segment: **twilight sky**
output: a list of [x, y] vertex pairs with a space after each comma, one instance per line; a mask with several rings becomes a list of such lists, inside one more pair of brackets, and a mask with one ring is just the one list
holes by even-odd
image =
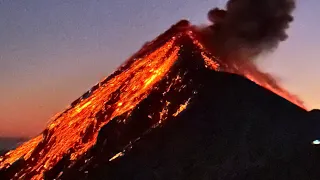
[[[223, 6], [227, 0], [103, 0], [27, 0], [0, 0], [0, 91], [2, 95], [0, 103], [0, 136], [33, 136], [42, 131], [51, 116], [60, 111], [90, 88], [94, 84], [109, 74], [133, 53], [139, 49], [145, 41], [151, 40], [174, 23], [183, 18], [189, 19], [193, 24], [207, 23], [206, 14], [209, 9], [215, 6]], [[320, 108], [320, 84], [318, 80], [320, 76], [320, 52], [320, 21], [320, 0], [298, 0], [295, 20], [289, 31], [290, 38], [281, 45], [277, 51], [270, 55], [259, 59], [259, 64], [263, 70], [271, 73], [280, 80], [281, 84], [302, 99], [309, 108]]]

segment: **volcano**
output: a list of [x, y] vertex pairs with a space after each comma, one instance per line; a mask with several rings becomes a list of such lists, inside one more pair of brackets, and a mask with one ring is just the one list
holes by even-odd
[[[269, 166], [271, 162], [288, 167], [288, 164], [304, 164], [303, 169], [314, 167], [309, 158], [315, 158], [314, 147], [311, 143], [317, 135], [313, 121], [309, 121], [308, 113], [299, 99], [277, 85], [269, 75], [261, 72], [253, 65], [239, 66], [235, 64], [225, 64], [204, 47], [196, 31], [188, 21], [182, 20], [154, 40], [147, 43], [112, 74], [98, 83], [71, 104], [67, 109], [53, 117], [47, 128], [39, 135], [0, 157], [0, 179], [199, 179], [225, 177], [230, 179], [240, 176], [245, 179], [252, 172], [250, 177], [255, 178], [259, 170], [270, 176], [271, 169], [283, 177], [279, 169]], [[247, 153], [251, 148], [255, 149], [252, 154]]]

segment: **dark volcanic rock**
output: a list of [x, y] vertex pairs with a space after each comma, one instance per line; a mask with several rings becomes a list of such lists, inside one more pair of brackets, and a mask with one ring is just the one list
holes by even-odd
[[[109, 80], [127, 71], [134, 62], [146, 60], [144, 56], [153, 52], [158, 48], [167, 49], [165, 56], [157, 54], [156, 58], [148, 58], [153, 61], [168, 60], [168, 56], [174, 52], [175, 56], [174, 62], [170, 67], [169, 71], [157, 81], [143, 98], [130, 111], [126, 110], [116, 116], [110, 116], [118, 109], [117, 104], [122, 95], [138, 84], [146, 83], [145, 79], [152, 79], [153, 75], [149, 77], [141, 76], [141, 81], [130, 81], [137, 71], [142, 71], [141, 67], [137, 69], [115, 89], [106, 102], [99, 101], [102, 108], [93, 114], [91, 109], [85, 109], [91, 111], [87, 118], [96, 118], [91, 124], [87, 124], [81, 132], [76, 128], [71, 129], [81, 134], [80, 139], [68, 147], [59, 160], [51, 168], [41, 171], [29, 170], [38, 163], [41, 155], [44, 161], [50, 159], [46, 153], [60, 143], [64, 144], [65, 140], [56, 141], [55, 128], [43, 132], [43, 139], [33, 150], [30, 157], [26, 160], [20, 159], [0, 171], [0, 179], [32, 179], [38, 172], [45, 179], [63, 179], [67, 180], [98, 179], [125, 180], [129, 179], [146, 180], [160, 179], [169, 180], [203, 180], [207, 179], [240, 180], [269, 180], [318, 179], [319, 149], [311, 143], [320, 136], [318, 129], [319, 110], [308, 112], [269, 91], [242, 77], [234, 74], [218, 72], [209, 69], [203, 55], [205, 53], [193, 39], [189, 32], [184, 32], [186, 21], [182, 21], [144, 47], [114, 73], [93, 88], [73, 103], [70, 109], [74, 111], [82, 99], [91, 98], [93, 89], [107, 85]], [[95, 144], [74, 160], [70, 157], [77, 151], [79, 147], [90, 141], [94, 135], [98, 135]], [[169, 39], [174, 39], [174, 46], [163, 46]], [[190, 102], [185, 111], [177, 113], [186, 102]], [[117, 153], [125, 153], [122, 157], [114, 158]], [[108, 123], [101, 125], [108, 117], [112, 117]], [[68, 123], [71, 118], [65, 118], [62, 125]], [[75, 122], [82, 123], [84, 119], [80, 118]], [[144, 68], [149, 67], [151, 63], [146, 63]], [[157, 67], [158, 72], [164, 70]], [[45, 167], [39, 163], [40, 167]]]
[[161, 128], [154, 130], [135, 144], [132, 150], [122, 157], [110, 164], [93, 169], [89, 169], [88, 179], [153, 179], [239, 179], [243, 180], [252, 179], [282, 179], [318, 179], [319, 172], [317, 170], [318, 163], [317, 148], [310, 143], [316, 136], [316, 127], [310, 117], [310, 113], [296, 106], [280, 97], [242, 77], [231, 74], [208, 71], [205, 76], [211, 81], [203, 81], [197, 97], [191, 103], [188, 109], [175, 119], [170, 120]]
[[167, 122], [163, 128], [156, 129], [136, 143], [131, 151], [108, 167], [102, 166], [91, 173], [89, 178], [96, 179], [140, 179], [244, 179], [291, 179], [318, 179], [317, 162], [317, 150], [311, 143], [315, 137], [313, 124], [308, 113], [278, 96], [239, 76], [224, 73], [208, 72], [207, 77], [212, 81], [204, 81], [203, 87], [198, 96], [191, 104], [189, 108], [176, 119]]
[[[167, 79], [163, 79], [158, 86], [159, 91], [153, 91], [138, 106], [132, 113], [127, 123], [119, 124], [117, 119], [113, 120], [100, 131], [97, 143], [82, 159], [77, 161], [70, 169], [65, 169], [61, 179], [107, 179], [118, 180], [135, 179], [139, 180], [166, 179], [190, 179], [194, 180], [211, 179], [251, 180], [262, 179], [271, 180], [318, 179], [317, 163], [319, 159], [317, 149], [311, 142], [318, 137], [316, 124], [318, 124], [311, 114], [273, 93], [240, 76], [232, 74], [217, 72], [204, 68], [204, 62], [189, 41], [184, 38], [184, 48], [180, 53], [180, 58], [172, 69]], [[141, 136], [144, 131], [154, 123], [147, 118], [148, 112], [159, 112], [159, 102], [167, 100], [172, 104], [181, 103], [181, 99], [191, 96], [194, 91], [196, 91], [186, 110], [176, 117], [171, 116], [164, 122], [162, 126], [151, 130], [148, 134]], [[174, 75], [187, 72], [182, 79], [182, 83], [187, 85], [185, 90], [181, 92], [173, 90], [162, 96], [162, 92], [168, 81], [173, 79]], [[125, 148], [125, 155], [110, 162], [107, 160]], [[124, 146], [138, 137], [142, 138], [133, 144], [133, 148], [129, 152]], [[91, 161], [86, 163], [86, 159]]]
[[9, 150], [0, 150], [0, 156], [2, 156]]
[[309, 132], [311, 127], [307, 117], [307, 113], [282, 99], [266, 91], [239, 77], [232, 75], [220, 74], [213, 78], [220, 81], [223, 87], [216, 88], [214, 80], [209, 88], [204, 89], [199, 98], [193, 103], [191, 108], [185, 112], [175, 121], [167, 122], [166, 126], [153, 132], [136, 144], [133, 150], [121, 159], [117, 163], [108, 174], [103, 174], [100, 178], [113, 176], [111, 179], [164, 179], [282, 179], [310, 179], [309, 175], [315, 172], [310, 172], [314, 166], [314, 157]]

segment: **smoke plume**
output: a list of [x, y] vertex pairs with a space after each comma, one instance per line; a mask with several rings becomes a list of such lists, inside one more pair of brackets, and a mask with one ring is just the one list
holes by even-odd
[[293, 17], [291, 14], [295, 8], [295, 0], [229, 0], [226, 6], [226, 10], [215, 8], [208, 12], [208, 19], [214, 24], [202, 31], [206, 34], [207, 43], [214, 47], [215, 53], [225, 60], [239, 60], [250, 61], [260, 54], [274, 50], [278, 46], [279, 42], [286, 40], [287, 36], [286, 31], [289, 27], [289, 23], [293, 21]]

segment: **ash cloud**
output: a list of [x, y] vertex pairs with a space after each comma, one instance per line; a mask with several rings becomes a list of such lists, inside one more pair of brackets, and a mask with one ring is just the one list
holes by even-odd
[[296, 6], [295, 0], [229, 0], [226, 5], [225, 9], [213, 8], [208, 13], [208, 18], [213, 24], [209, 26], [194, 26], [195, 30], [200, 34], [201, 41], [212, 54], [218, 58], [217, 61], [220, 61], [221, 66], [219, 70], [238, 74], [247, 77], [248, 74], [262, 84], [266, 84], [278, 92], [285, 95], [291, 101], [303, 106], [304, 103], [297, 97], [292, 95], [283, 89], [282, 89], [277, 80], [271, 74], [263, 72], [256, 66], [256, 62], [255, 60], [259, 55], [271, 52], [277, 48], [280, 42], [285, 41], [288, 37], [286, 31], [289, 27], [290, 23], [294, 20], [292, 14]]
[[271, 51], [278, 47], [278, 44], [282, 41], [287, 40], [288, 35], [285, 33], [293, 19], [292, 13], [295, 8], [295, 0], [229, 0], [226, 6], [226, 10], [215, 8], [208, 12], [208, 18], [213, 24], [210, 26], [203, 29], [203, 34], [205, 34], [206, 40], [209, 45], [214, 47], [215, 54], [219, 56], [224, 60], [251, 61], [257, 56], [262, 53]]

